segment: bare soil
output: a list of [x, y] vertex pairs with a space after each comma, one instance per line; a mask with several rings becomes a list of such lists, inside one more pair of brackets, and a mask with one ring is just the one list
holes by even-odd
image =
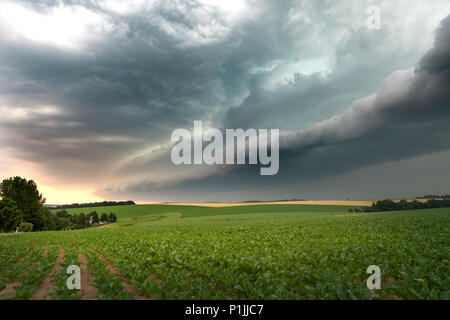
[[16, 281], [6, 284], [6, 287], [1, 291], [0, 292], [0, 299], [8, 299], [14, 297], [16, 293], [14, 287], [17, 287], [21, 285], [21, 282], [19, 281]]
[[79, 253], [78, 256], [78, 261], [80, 262], [81, 276], [81, 288], [79, 292], [79, 296], [80, 295], [82, 300], [96, 300], [98, 299], [94, 296], [99, 293], [98, 292], [97, 288], [96, 288], [92, 285], [93, 281], [93, 275], [89, 272], [88, 267], [88, 262], [86, 258], [83, 254]]
[[64, 250], [65, 249], [60, 246], [59, 245], [60, 252], [59, 250], [59, 255], [56, 260], [55, 263], [54, 267], [52, 269], [46, 276], [42, 282], [38, 287], [33, 295], [30, 300], [51, 300], [49, 293], [53, 291], [55, 286], [55, 282], [53, 276], [56, 271], [61, 268], [61, 265], [60, 265], [63, 261], [64, 254]]
[[[4, 289], [0, 291], [0, 299], [8, 299], [14, 297], [16, 293], [16, 291], [14, 288], [22, 285], [22, 283], [14, 278], [14, 281], [6, 284], [5, 288]], [[26, 257], [30, 256], [34, 250], [38, 249], [39, 246], [36, 244], [33, 250], [28, 253], [17, 261], [17, 262], [13, 264], [13, 267], [17, 267], [19, 265], [24, 261]], [[43, 254], [43, 256], [46, 256], [48, 251], [48, 243]], [[40, 262], [36, 261], [27, 268], [30, 269], [38, 263]], [[29, 271], [25, 271], [24, 274], [26, 275]]]

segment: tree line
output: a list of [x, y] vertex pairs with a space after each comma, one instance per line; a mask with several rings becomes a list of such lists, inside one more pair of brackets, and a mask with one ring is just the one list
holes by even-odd
[[76, 208], [97, 207], [113, 206], [128, 205], [135, 205], [135, 202], [131, 200], [127, 201], [105, 201], [101, 202], [83, 203], [75, 203], [71, 204], [54, 206], [53, 208], [56, 209], [63, 209]]
[[[426, 209], [439, 208], [450, 207], [450, 199], [443, 199], [441, 200], [431, 199], [425, 202], [414, 200], [412, 201], [402, 200], [398, 202], [395, 202], [389, 199], [373, 202], [371, 206], [367, 206], [354, 210], [357, 212], [372, 212], [395, 211], [409, 210]], [[349, 209], [349, 212], [353, 212], [353, 209]]]
[[416, 199], [450, 199], [450, 195], [446, 194], [447, 195], [425, 195], [421, 197], [416, 197]]
[[0, 201], [0, 232], [10, 232], [18, 229], [25, 232], [34, 231], [59, 230], [79, 229], [107, 222], [114, 222], [118, 219], [114, 213], [107, 214], [103, 213], [100, 218], [95, 211], [87, 215], [83, 213], [72, 215], [63, 210], [53, 214], [44, 204], [46, 200], [38, 190], [36, 183], [32, 180], [28, 180], [20, 177], [13, 177], [8, 179], [3, 180], [0, 185], [0, 195], [2, 199]]
[[65, 230], [80, 229], [87, 228], [94, 225], [99, 225], [107, 223], [112, 223], [117, 221], [117, 217], [115, 213], [111, 212], [108, 214], [103, 212], [100, 217], [96, 211], [94, 211], [86, 215], [86, 214], [82, 212], [78, 214], [71, 214], [66, 211], [68, 210], [60, 210], [55, 213], [57, 226], [58, 230]]

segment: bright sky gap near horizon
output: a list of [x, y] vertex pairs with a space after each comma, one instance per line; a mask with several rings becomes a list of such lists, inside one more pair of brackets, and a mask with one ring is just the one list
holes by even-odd
[[[18, 175], [35, 180], [49, 204], [131, 199], [137, 202], [166, 201], [230, 201], [292, 199], [361, 199], [413, 197], [433, 193], [450, 193], [450, 4], [447, 0], [349, 1], [249, 1], [179, 0], [175, 1], [61, 0], [2, 0], [0, 7], [0, 179]], [[175, 128], [192, 128], [195, 120], [203, 121], [204, 128], [280, 128], [280, 171], [275, 177], [259, 176], [257, 166], [175, 166], [170, 162], [171, 134]], [[380, 6], [382, 19], [380, 30], [369, 30], [366, 25], [368, 5]]]

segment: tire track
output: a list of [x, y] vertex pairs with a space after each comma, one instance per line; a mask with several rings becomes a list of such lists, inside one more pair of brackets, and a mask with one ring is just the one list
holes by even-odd
[[59, 254], [56, 260], [55, 259], [55, 264], [51, 271], [48, 273], [42, 282], [36, 290], [34, 294], [30, 299], [31, 300], [51, 300], [51, 296], [48, 294], [54, 289], [55, 285], [54, 277], [53, 276], [56, 271], [62, 268], [60, 264], [63, 262], [64, 252], [65, 252], [64, 248], [59, 245]]
[[97, 287], [96, 289], [93, 285], [93, 275], [89, 272], [88, 267], [88, 262], [86, 258], [83, 254], [79, 253], [78, 254], [78, 261], [80, 262], [81, 278], [81, 288], [79, 292], [79, 294], [82, 300], [96, 300], [98, 299], [94, 296], [99, 293], [98, 292]]
[[128, 292], [133, 294], [133, 299], [136, 300], [151, 300], [152, 298], [142, 293], [132, 284], [130, 280], [121, 273], [117, 267], [116, 267], [108, 260], [102, 255], [101, 254], [96, 252], [96, 253], [101, 260], [106, 264], [106, 267], [112, 276], [114, 276], [118, 277], [122, 279], [122, 285], [124, 288], [124, 292]]
[[20, 286], [22, 283], [19, 281], [15, 281], [7, 284], [6, 283], [6, 287], [0, 292], [0, 299], [9, 299], [14, 297], [16, 293], [16, 290], [13, 288]]
[[[15, 286], [16, 287], [22, 286], [22, 282], [15, 279], [13, 279], [14, 281], [7, 283], [5, 287], [1, 292], [0, 290], [0, 299], [8, 299], [13, 298], [16, 294]], [[39, 246], [37, 243], [32, 251], [23, 257], [17, 262], [13, 266], [16, 267], [20, 264], [36, 250], [38, 250]], [[28, 274], [28, 270], [29, 270], [40, 261], [36, 261], [27, 267], [27, 271], [26, 269], [23, 274], [24, 275]], [[43, 256], [46, 256], [48, 251], [48, 243], [43, 254]]]

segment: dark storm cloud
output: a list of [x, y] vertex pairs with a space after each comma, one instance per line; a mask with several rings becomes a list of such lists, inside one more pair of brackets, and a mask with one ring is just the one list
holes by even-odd
[[[2, 48], [0, 52], [0, 94], [3, 104], [13, 109], [20, 106], [30, 112], [25, 120], [2, 122], [4, 143], [20, 158], [39, 162], [54, 174], [57, 167], [64, 174], [82, 178], [80, 171], [89, 175], [98, 171], [96, 163], [108, 163], [111, 167], [134, 152], [166, 142], [173, 128], [190, 126], [194, 119], [210, 120], [223, 127], [222, 115], [229, 107], [240, 103], [257, 77], [250, 74], [253, 68], [267, 65], [276, 59], [283, 60], [291, 58], [297, 40], [311, 31], [312, 24], [297, 23], [289, 29], [283, 29], [283, 23], [290, 9], [289, 2], [268, 2], [259, 4], [263, 18], [232, 25], [221, 17], [218, 11], [210, 10], [203, 12], [199, 3], [195, 1], [161, 2], [156, 6], [128, 15], [117, 14], [95, 1], [19, 1], [37, 12], [48, 14], [55, 7], [65, 4], [71, 6], [80, 5], [100, 15], [110, 31], [101, 33], [101, 40], [85, 39], [81, 50], [66, 50], [44, 43], [29, 41], [8, 41], [6, 31], [0, 39]], [[57, 115], [35, 113], [41, 106], [56, 106], [61, 112]], [[97, 137], [121, 137], [117, 142], [91, 142]], [[214, 28], [225, 28], [228, 34], [217, 41]], [[212, 28], [213, 34], [209, 35], [197, 30], [202, 27]], [[307, 51], [307, 44], [305, 39], [301, 45]], [[167, 29], [174, 29], [176, 34], [169, 34]], [[48, 122], [59, 123], [53, 127]], [[305, 25], [303, 32], [297, 31]]]
[[[5, 105], [21, 106], [31, 111], [27, 119], [2, 123], [5, 143], [16, 150], [16, 154], [27, 160], [39, 161], [54, 172], [65, 160], [69, 160], [60, 171], [67, 174], [80, 172], [80, 166], [71, 167], [71, 163], [85, 164], [84, 171], [90, 174], [99, 169], [93, 163], [105, 162], [111, 164], [131, 152], [165, 141], [173, 128], [186, 125], [194, 119], [206, 119], [224, 102], [226, 93], [220, 76], [227, 72], [221, 68], [221, 50], [213, 45], [203, 49], [196, 46], [180, 47], [181, 41], [173, 39], [141, 13], [133, 16], [120, 16], [111, 14], [106, 17], [115, 30], [99, 42], [93, 43], [87, 47], [87, 52], [70, 52], [42, 44], [4, 41], [0, 55], [1, 66], [0, 93]], [[57, 106], [61, 114], [40, 116], [32, 111], [44, 105]], [[182, 15], [159, 7], [155, 14], [165, 21], [176, 19]], [[94, 140], [98, 136], [123, 138], [112, 143]], [[75, 3], [86, 4], [89, 8], [99, 9], [95, 4], [81, 1]], [[57, 127], [47, 125], [44, 120], [58, 123]], [[80, 124], [79, 126], [66, 126], [63, 121]], [[44, 12], [45, 6], [33, 3]], [[63, 144], [57, 142], [62, 138], [66, 138]], [[187, 21], [177, 21], [184, 26]], [[186, 24], [186, 28], [195, 28]]]
[[[386, 17], [385, 27], [376, 33], [359, 26], [365, 22], [365, 2], [351, 5], [314, 1], [268, 1], [248, 2], [247, 11], [239, 17], [237, 13], [226, 14], [218, 8], [204, 6], [198, 1], [158, 1], [124, 13], [100, 1], [13, 1], [34, 12], [51, 17], [55, 8], [83, 8], [100, 19], [72, 48], [56, 45], [50, 41], [35, 41], [23, 37], [11, 38], [13, 33], [0, 21], [0, 111], [0, 145], [13, 158], [27, 160], [38, 164], [43, 173], [61, 180], [78, 182], [99, 179], [99, 194], [107, 198], [126, 192], [151, 196], [188, 188], [192, 191], [243, 189], [272, 184], [282, 185], [336, 174], [367, 165], [444, 149], [448, 146], [442, 136], [448, 133], [444, 123], [446, 116], [448, 76], [441, 69], [448, 65], [448, 33], [444, 24], [436, 39], [435, 49], [423, 57], [416, 73], [401, 73], [376, 95], [375, 101], [365, 101], [346, 111], [351, 102], [373, 92], [392, 71], [410, 67], [420, 58], [419, 53], [424, 46], [420, 36], [402, 43], [393, 34], [407, 40], [409, 33], [417, 33], [413, 24], [396, 23], [398, 16]], [[168, 144], [172, 130], [179, 127], [191, 128], [193, 120], [202, 120], [217, 128], [277, 127], [291, 131], [282, 140], [280, 174], [274, 177], [260, 177], [257, 167], [174, 168], [168, 158]], [[317, 122], [340, 113], [334, 120]], [[394, 12], [404, 11], [401, 5]]]
[[[257, 33], [251, 35], [260, 39], [285, 39], [287, 43], [280, 43], [280, 51], [269, 56], [273, 58], [259, 65], [269, 67], [284, 56], [287, 61], [303, 62], [307, 65], [319, 57], [327, 57], [331, 54], [335, 61], [331, 62], [332, 72], [325, 66], [310, 74], [302, 74], [302, 66], [297, 71], [295, 66], [291, 67], [291, 78], [283, 81], [284, 74], [279, 85], [264, 85], [278, 70], [262, 71], [249, 76], [249, 94], [242, 103], [227, 110], [224, 120], [224, 127], [232, 128], [275, 127], [294, 129], [308, 125], [345, 110], [351, 102], [358, 98], [372, 93], [392, 71], [411, 67], [421, 57], [409, 51], [403, 51], [397, 40], [390, 44], [394, 33], [401, 33], [401, 27], [383, 28], [376, 32], [363, 28], [343, 24], [340, 20], [342, 13], [329, 14], [321, 12], [333, 12], [334, 8], [323, 2], [313, 2], [310, 13], [312, 22], [307, 23], [303, 20], [296, 21], [291, 30], [286, 22], [288, 18], [284, 15], [284, 23], [278, 23], [282, 28], [267, 31], [263, 20]], [[292, 42], [294, 37], [285, 37], [294, 34], [303, 40]], [[319, 39], [315, 34], [323, 34]], [[385, 24], [392, 25], [392, 21]]]
[[433, 73], [438, 73], [450, 70], [450, 27], [448, 26], [450, 23], [450, 16], [442, 21], [440, 28], [437, 32], [435, 40], [435, 45], [434, 49], [429, 51], [420, 61], [419, 70], [424, 70]]
[[450, 15], [441, 24], [436, 36], [435, 46], [421, 60], [417, 68], [395, 72], [385, 80], [381, 89], [376, 94], [357, 101], [343, 113], [298, 131], [288, 131], [282, 136], [280, 155], [280, 173], [275, 176], [259, 176], [259, 168], [252, 166], [237, 166], [225, 174], [211, 174], [202, 178], [194, 177], [167, 188], [151, 181], [132, 186], [124, 190], [133, 193], [150, 192], [156, 194], [162, 194], [169, 191], [177, 194], [178, 200], [186, 192], [191, 196], [200, 193], [236, 191], [261, 187], [299, 184], [336, 175], [370, 165], [383, 163], [443, 151], [450, 149], [450, 69], [446, 62], [450, 60], [449, 41]]

